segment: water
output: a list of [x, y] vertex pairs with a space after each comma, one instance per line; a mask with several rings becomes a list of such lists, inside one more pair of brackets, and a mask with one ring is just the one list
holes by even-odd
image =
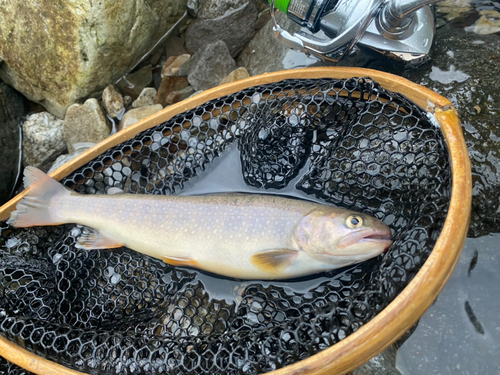
[[500, 233], [475, 239], [468, 239], [456, 269], [437, 300], [429, 309], [421, 319], [416, 330], [400, 349], [396, 364], [402, 375], [426, 374], [500, 374], [500, 289], [500, 253], [499, 249]]

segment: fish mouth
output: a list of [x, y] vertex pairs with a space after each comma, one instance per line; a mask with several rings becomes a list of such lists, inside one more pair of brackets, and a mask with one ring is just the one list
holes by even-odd
[[380, 245], [384, 245], [384, 249], [383, 251], [384, 253], [389, 249], [392, 244], [391, 234], [389, 233], [383, 233], [377, 232], [379, 233], [373, 233], [366, 236], [358, 240], [358, 244], [360, 242], [369, 242], [376, 243]]
[[390, 229], [389, 231], [381, 230], [364, 230], [358, 232], [352, 233], [344, 237], [338, 244], [341, 249], [345, 249], [354, 245], [359, 245], [363, 244], [368, 245], [372, 244], [379, 248], [383, 248], [383, 252], [387, 251], [388, 248], [392, 245], [391, 234]]

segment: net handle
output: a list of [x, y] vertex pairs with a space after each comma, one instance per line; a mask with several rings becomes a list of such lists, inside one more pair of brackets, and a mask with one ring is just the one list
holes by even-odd
[[[472, 182], [470, 162], [458, 116], [450, 101], [433, 91], [398, 76], [374, 70], [361, 68], [327, 67], [318, 67], [269, 73], [220, 86], [203, 92], [193, 97], [171, 106], [108, 138], [62, 166], [50, 175], [58, 181], [105, 151], [133, 137], [144, 130], [157, 125], [178, 114], [194, 108], [208, 101], [232, 94], [250, 87], [277, 82], [287, 79], [315, 79], [324, 78], [347, 79], [357, 77], [370, 77], [386, 89], [404, 95], [422, 108], [434, 114], [441, 127], [449, 150], [452, 173], [452, 193], [449, 210], [443, 229], [428, 259], [415, 277], [395, 299], [374, 318], [357, 331], [333, 346], [309, 358], [270, 373], [270, 375], [297, 375], [295, 374], [321, 375], [344, 374], [358, 367], [388, 347], [407, 331], [424, 313], [435, 300], [452, 273], [465, 243], [470, 218], [472, 195]], [[36, 374], [45, 375], [77, 375], [82, 373], [62, 366], [31, 353], [3, 337], [0, 337], [0, 356]], [[6, 220], [24, 194], [24, 191], [0, 208], [0, 220]]]

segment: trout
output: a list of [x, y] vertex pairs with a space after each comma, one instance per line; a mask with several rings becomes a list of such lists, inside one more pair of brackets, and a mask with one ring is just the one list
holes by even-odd
[[77, 241], [76, 247], [82, 249], [108, 249], [124, 246], [147, 255], [161, 259], [170, 265], [193, 267], [217, 274], [239, 279], [258, 279], [265, 280], [293, 278], [330, 270], [361, 262], [381, 254], [391, 245], [391, 232], [388, 226], [373, 217], [345, 209], [302, 200], [269, 195], [235, 193], [192, 196], [168, 196], [127, 194], [120, 191], [116, 194], [84, 195], [70, 190], [41, 171], [33, 167], [27, 167], [24, 172], [25, 178], [26, 196], [18, 203], [15, 211], [11, 213], [8, 223], [15, 227], [41, 226], [74, 223], [89, 227], [90, 231], [84, 231]]

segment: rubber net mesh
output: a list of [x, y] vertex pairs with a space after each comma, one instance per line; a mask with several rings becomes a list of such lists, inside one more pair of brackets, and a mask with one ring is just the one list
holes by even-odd
[[[323, 201], [376, 216], [392, 227], [394, 244], [386, 254], [359, 265], [311, 277], [308, 283], [243, 281], [212, 278], [236, 298], [221, 298], [196, 270], [174, 267], [126, 248], [88, 251], [75, 249], [75, 244], [83, 228], [73, 225], [16, 229], [0, 222], [0, 334], [35, 354], [73, 369], [92, 374], [253, 374], [267, 372], [297, 362], [329, 347], [359, 329], [393, 300], [418, 271], [430, 253], [443, 225], [450, 197], [450, 169], [448, 153], [441, 131], [429, 119], [426, 112], [401, 95], [386, 90], [369, 78], [349, 79], [289, 80], [251, 88], [211, 101], [178, 115], [105, 152], [63, 179], [65, 186], [85, 194], [104, 194], [109, 187], [117, 187], [134, 194], [176, 194], [193, 177], [201, 174], [232, 143], [237, 142], [245, 183], [260, 188], [282, 188], [295, 178], [295, 188]], [[27, 374], [23, 369], [2, 360], [0, 373]]]

